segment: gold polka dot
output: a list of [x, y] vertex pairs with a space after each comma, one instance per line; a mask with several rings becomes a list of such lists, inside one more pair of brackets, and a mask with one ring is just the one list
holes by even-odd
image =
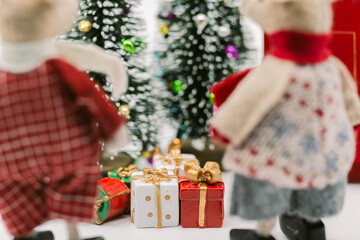
[[151, 197], [150, 196], [146, 196], [145, 200], [148, 201], [152, 200], [151, 199]]
[[148, 217], [153, 217], [153, 213], [150, 212], [148, 215]]
[[166, 216], [165, 218], [168, 220], [171, 219], [171, 215], [169, 214], [167, 215]]
[[166, 195], [165, 198], [166, 200], [170, 200], [171, 199], [170, 195]]

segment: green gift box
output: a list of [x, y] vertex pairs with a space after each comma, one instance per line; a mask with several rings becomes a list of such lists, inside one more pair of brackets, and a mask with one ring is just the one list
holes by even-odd
[[108, 172], [108, 177], [118, 179], [123, 182], [130, 188], [131, 184], [131, 174], [134, 172], [138, 172], [139, 170], [136, 165], [132, 164], [127, 167], [128, 168], [121, 167], [112, 171]]

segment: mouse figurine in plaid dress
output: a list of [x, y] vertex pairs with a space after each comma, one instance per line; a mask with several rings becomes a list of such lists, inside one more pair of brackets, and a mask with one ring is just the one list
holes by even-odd
[[228, 145], [223, 161], [224, 167], [236, 172], [234, 183], [231, 212], [245, 219], [258, 221], [257, 231], [242, 229], [233, 229], [230, 233], [231, 240], [274, 240], [271, 232], [275, 224], [276, 217], [280, 215], [280, 227], [289, 240], [326, 240], [325, 229], [321, 219], [339, 213], [343, 206], [347, 174], [352, 164], [355, 153], [355, 145], [353, 127], [360, 123], [360, 103], [355, 83], [345, 65], [333, 56], [327, 48], [330, 37], [332, 22], [332, 0], [242, 0], [242, 7], [245, 13], [259, 23], [270, 39], [270, 51], [259, 67], [231, 76], [212, 88], [213, 99], [218, 109], [212, 120], [212, 132], [214, 138]]
[[[114, 79], [115, 90], [117, 97], [126, 90], [127, 82], [126, 69], [118, 59], [93, 46], [89, 47], [78, 44], [54, 43], [53, 39], [73, 24], [78, 7], [78, 0], [1, 0], [0, 5], [1, 52], [0, 60], [0, 213], [9, 232], [17, 240], [54, 240], [52, 232], [34, 232], [34, 228], [51, 219], [62, 219], [67, 220], [70, 240], [80, 240], [75, 223], [93, 221], [97, 190], [97, 182], [100, 176], [97, 164], [101, 151], [101, 142], [105, 142], [105, 150], [115, 154], [127, 141], [126, 121], [118, 112], [115, 106], [95, 84], [82, 72], [75, 67], [97, 71], [102, 71]], [[103, 239], [99, 237], [90, 239]]]

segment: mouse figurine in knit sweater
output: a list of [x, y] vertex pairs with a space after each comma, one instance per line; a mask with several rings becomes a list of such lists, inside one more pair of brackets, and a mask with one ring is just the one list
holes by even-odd
[[212, 91], [217, 109], [211, 122], [211, 131], [214, 139], [228, 145], [223, 161], [224, 168], [235, 172], [231, 212], [245, 219], [257, 221], [257, 230], [233, 229], [230, 233], [231, 240], [275, 240], [271, 233], [278, 215], [283, 233], [291, 240], [326, 240], [325, 228], [321, 219], [339, 213], [343, 206], [347, 174], [353, 162], [355, 151], [355, 144], [353, 127], [360, 123], [360, 103], [355, 83], [345, 65], [331, 54], [327, 47], [330, 37], [333, 13], [332, 14], [332, 0], [242, 0], [242, 8], [245, 14], [260, 24], [265, 33], [269, 34], [270, 50], [259, 67], [233, 75], [214, 86]]
[[[118, 98], [127, 89], [127, 78], [125, 66], [118, 58], [105, 52], [94, 46], [87, 46], [77, 43], [55, 43], [54, 39], [72, 26], [78, 7], [78, 0], [0, 0], [1, 53], [0, 58], [0, 210], [2, 218], [10, 234], [17, 240], [54, 240], [52, 232], [34, 232], [34, 228], [51, 219], [64, 219], [68, 224], [69, 240], [80, 240], [76, 226], [76, 222], [93, 222], [97, 190], [97, 183], [100, 175], [97, 163], [100, 158], [101, 143], [105, 141], [105, 151], [116, 153], [127, 141], [126, 121], [118, 112], [115, 106], [103, 92], [81, 71], [77, 69], [103, 72], [113, 79], [114, 97]], [[101, 236], [90, 239], [102, 240]]]

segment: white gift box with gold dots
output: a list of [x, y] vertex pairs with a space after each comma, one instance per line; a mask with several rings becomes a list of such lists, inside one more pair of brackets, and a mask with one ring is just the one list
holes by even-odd
[[[149, 182], [149, 178], [143, 178], [143, 172], [135, 172], [132, 174], [131, 199], [131, 221], [139, 228], [156, 228], [178, 226], [179, 224], [179, 198], [178, 194], [179, 190], [177, 179], [174, 174], [171, 178], [166, 179], [154, 177], [159, 180], [157, 187], [156, 181]], [[171, 171], [170, 174], [173, 174]]]

